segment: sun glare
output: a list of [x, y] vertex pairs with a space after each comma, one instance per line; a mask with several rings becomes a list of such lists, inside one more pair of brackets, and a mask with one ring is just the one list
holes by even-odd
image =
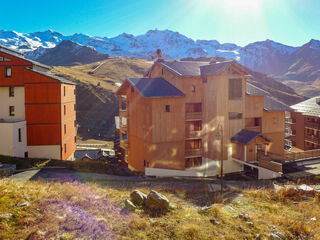
[[203, 6], [207, 8], [213, 7], [221, 10], [226, 13], [229, 13], [235, 15], [251, 14], [255, 14], [260, 11], [262, 5], [264, 1], [265, 0], [222, 0], [224, 1], [218, 0], [205, 0], [205, 4]]

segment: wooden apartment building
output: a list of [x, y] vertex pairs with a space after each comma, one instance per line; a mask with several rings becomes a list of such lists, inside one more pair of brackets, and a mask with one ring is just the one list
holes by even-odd
[[75, 86], [73, 82], [54, 76], [50, 74], [50, 67], [41, 64], [27, 59], [20, 52], [0, 45], [0, 154], [5, 155], [21, 157], [58, 159], [66, 160], [73, 159], [73, 154], [76, 148], [76, 132], [75, 93]]
[[307, 151], [307, 150], [320, 149], [320, 97], [314, 97], [305, 101], [304, 101], [290, 107], [295, 111], [291, 112], [291, 117], [287, 119], [287, 123], [291, 125], [291, 142], [294, 147]]
[[285, 111], [292, 109], [275, 99], [267, 92], [247, 82], [247, 73], [241, 65], [233, 61], [223, 62], [173, 61], [166, 61], [159, 59], [153, 65], [144, 78], [127, 79], [117, 91], [119, 96], [120, 136], [120, 146], [126, 151], [128, 164], [134, 170], [144, 172], [148, 175], [167, 176], [214, 176], [220, 171], [221, 141], [223, 146], [224, 171], [227, 173], [243, 171], [245, 164], [260, 169], [259, 178], [267, 178], [276, 176], [278, 171], [270, 171], [264, 157], [269, 153], [284, 154], [285, 126]]

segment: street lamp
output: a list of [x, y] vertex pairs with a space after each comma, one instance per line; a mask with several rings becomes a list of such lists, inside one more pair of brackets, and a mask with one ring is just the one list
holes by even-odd
[[221, 195], [223, 192], [223, 174], [224, 176], [223, 171], [223, 128], [221, 124], [219, 123], [217, 128], [216, 135], [216, 139], [219, 140], [220, 140], [220, 169], [221, 185]]

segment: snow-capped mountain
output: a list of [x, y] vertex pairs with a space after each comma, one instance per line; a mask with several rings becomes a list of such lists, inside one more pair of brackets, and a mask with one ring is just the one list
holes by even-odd
[[[0, 44], [25, 52], [27, 57], [36, 60], [40, 58], [46, 51], [45, 50], [56, 46], [64, 40], [70, 40], [76, 43], [93, 48], [100, 53], [115, 56], [143, 58], [150, 59], [155, 53], [156, 49], [161, 49], [165, 58], [173, 59], [191, 57], [220, 57], [233, 59], [250, 68], [264, 73], [280, 75], [285, 74], [292, 63], [292, 58], [300, 48], [285, 45], [269, 40], [251, 43], [244, 47], [231, 43], [221, 43], [216, 40], [194, 40], [177, 32], [166, 30], [150, 30], [144, 34], [136, 36], [130, 34], [124, 33], [114, 37], [94, 37], [79, 33], [69, 36], [50, 30], [42, 32], [26, 33], [19, 33], [15, 31], [0, 30]], [[311, 40], [307, 46], [314, 50], [320, 48], [320, 41], [316, 40]]]

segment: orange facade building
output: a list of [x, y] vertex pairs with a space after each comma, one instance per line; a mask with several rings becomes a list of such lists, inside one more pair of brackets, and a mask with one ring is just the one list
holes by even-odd
[[281, 168], [268, 157], [271, 153], [278, 154], [284, 154], [285, 128], [285, 111], [291, 111], [290, 107], [275, 99], [267, 92], [247, 82], [247, 73], [241, 65], [233, 61], [223, 62], [173, 61], [166, 61], [159, 59], [154, 64], [144, 78], [132, 79], [127, 79], [118, 90], [120, 108], [119, 113], [120, 121], [120, 146], [126, 151], [129, 167], [137, 171], [144, 172], [148, 175], [163, 176], [216, 176], [221, 170], [220, 162], [222, 154], [224, 165], [224, 172], [228, 173], [242, 171], [248, 167], [258, 169], [259, 178], [273, 178], [281, 175]]
[[[0, 46], [0, 128], [4, 129], [4, 124], [11, 124], [12, 126], [19, 123], [23, 125], [15, 129], [19, 132], [13, 132], [10, 138], [14, 139], [18, 135], [18, 141], [10, 143], [9, 149], [13, 149], [13, 151], [2, 151], [1, 146], [5, 145], [2, 138], [0, 142], [0, 154], [17, 156], [21, 157], [42, 158], [69, 160], [73, 160], [73, 154], [76, 148], [76, 122], [75, 99], [75, 85], [73, 82], [54, 76], [50, 74], [50, 67], [41, 64], [27, 59], [22, 54], [17, 51]], [[0, 134], [9, 137], [7, 131], [3, 130]], [[25, 138], [25, 144], [22, 143]]]

